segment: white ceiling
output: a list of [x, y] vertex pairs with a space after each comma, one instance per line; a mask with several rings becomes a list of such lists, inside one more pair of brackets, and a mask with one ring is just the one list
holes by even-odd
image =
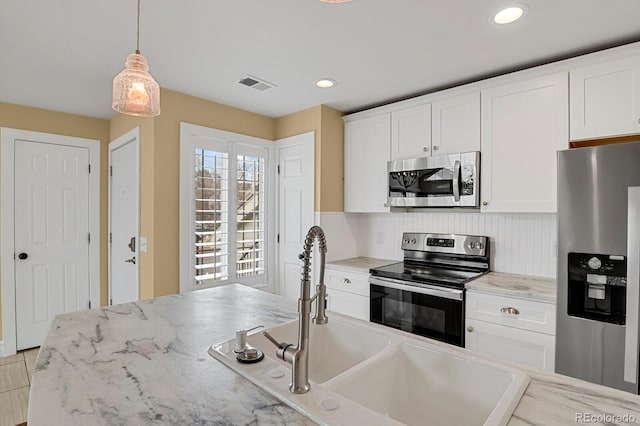
[[[277, 118], [321, 103], [348, 112], [462, 82], [599, 48], [640, 40], [640, 0], [516, 0], [529, 6], [529, 14], [512, 25], [499, 26], [489, 22], [491, 13], [512, 2], [505, 0], [356, 0], [343, 4], [328, 4], [313, 0], [142, 0], [141, 51], [150, 63], [151, 73], [163, 87]], [[115, 115], [111, 108], [111, 80], [122, 69], [126, 56], [136, 49], [136, 0], [0, 0], [0, 101], [104, 118]], [[248, 73], [279, 86], [265, 92], [258, 92], [235, 83]], [[331, 77], [339, 83], [331, 89], [317, 89], [313, 82], [322, 77]]]

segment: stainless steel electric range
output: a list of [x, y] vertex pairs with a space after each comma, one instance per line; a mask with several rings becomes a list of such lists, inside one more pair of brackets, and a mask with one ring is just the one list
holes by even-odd
[[465, 284], [489, 271], [489, 238], [485, 236], [478, 236], [447, 234], [403, 233], [402, 248], [404, 252], [404, 261], [376, 268], [370, 269], [370, 321], [459, 346], [464, 346]]

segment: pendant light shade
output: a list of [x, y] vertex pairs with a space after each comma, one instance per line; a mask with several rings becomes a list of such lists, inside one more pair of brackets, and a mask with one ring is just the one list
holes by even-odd
[[155, 81], [149, 72], [149, 67], [146, 59], [141, 55], [136, 53], [128, 55], [125, 64], [125, 69], [116, 76], [113, 81], [113, 89], [112, 108], [116, 111], [124, 114], [147, 117], [158, 116], [160, 113], [160, 91], [158, 83]]
[[149, 72], [149, 66], [147, 60], [140, 54], [139, 45], [140, 11], [140, 0], [138, 0], [137, 35], [137, 44], [136, 53], [128, 55], [125, 64], [125, 69], [116, 76], [113, 81], [112, 108], [119, 113], [130, 115], [148, 117], [158, 116], [160, 113], [160, 89], [158, 84], [154, 79]]

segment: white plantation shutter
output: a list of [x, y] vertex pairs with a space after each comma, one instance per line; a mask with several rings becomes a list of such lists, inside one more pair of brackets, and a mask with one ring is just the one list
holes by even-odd
[[229, 156], [227, 152], [214, 151], [195, 147], [194, 187], [194, 224], [195, 244], [195, 278], [196, 284], [206, 284], [219, 281], [229, 280]]
[[236, 274], [238, 278], [260, 275], [265, 273], [265, 244], [266, 240], [265, 229], [265, 158], [255, 155], [238, 154], [236, 163], [237, 177], [237, 211], [236, 268]]
[[192, 136], [188, 145], [193, 159], [190, 163], [189, 220], [189, 272], [190, 288], [202, 288], [234, 282], [249, 284], [267, 283], [267, 217], [266, 213], [268, 149], [246, 144], [196, 136]]

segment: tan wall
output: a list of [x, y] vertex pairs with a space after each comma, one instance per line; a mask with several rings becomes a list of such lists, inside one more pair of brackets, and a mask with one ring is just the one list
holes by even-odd
[[321, 205], [318, 210], [322, 212], [340, 212], [344, 211], [344, 123], [342, 117], [344, 113], [323, 105], [322, 107], [321, 134], [321, 152], [320, 165], [316, 159], [316, 167], [319, 167], [321, 171], [321, 182], [319, 190], [321, 201]]
[[155, 247], [154, 276], [154, 297], [175, 293], [179, 292], [179, 192], [180, 122], [184, 122], [257, 137], [269, 140], [275, 140], [275, 119], [168, 90], [161, 89], [161, 102], [162, 114], [155, 119], [154, 192], [154, 243]]
[[148, 246], [147, 252], [139, 252], [140, 284], [140, 299], [154, 298], [154, 290], [153, 285], [154, 277], [154, 185], [155, 119], [116, 114], [110, 122], [110, 139], [114, 140], [136, 127], [140, 127], [140, 235], [147, 238]]
[[[99, 119], [70, 114], [0, 102], [0, 127], [5, 127], [92, 139], [101, 140], [101, 161], [100, 170], [101, 176], [100, 201], [101, 221], [100, 225], [101, 239], [101, 254], [100, 269], [101, 291], [101, 305], [106, 304], [107, 282], [107, 260], [106, 256], [107, 244], [107, 178], [106, 173], [108, 160], [109, 124], [108, 120]], [[0, 311], [0, 340], [2, 331], [1, 316]]]
[[276, 119], [276, 140], [312, 131], [315, 131], [314, 142], [315, 167], [314, 186], [315, 190], [314, 211], [323, 212], [336, 212], [343, 211], [344, 142], [344, 127], [341, 112], [324, 105], [320, 105]]

